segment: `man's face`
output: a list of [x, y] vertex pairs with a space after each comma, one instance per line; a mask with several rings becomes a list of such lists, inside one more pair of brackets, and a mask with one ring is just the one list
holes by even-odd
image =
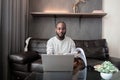
[[59, 23], [59, 25], [58, 23], [55, 30], [57, 35], [59, 39], [64, 39], [66, 32], [66, 27], [63, 23]]

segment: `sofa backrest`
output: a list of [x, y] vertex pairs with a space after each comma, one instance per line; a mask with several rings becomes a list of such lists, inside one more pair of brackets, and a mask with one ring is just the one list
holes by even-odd
[[74, 41], [76, 45], [76, 47], [79, 47], [83, 49], [87, 58], [91, 58], [102, 59], [107, 59], [109, 56], [108, 52], [109, 54], [109, 52], [107, 44], [106, 39], [97, 39], [95, 40], [74, 40]]
[[[105, 59], [109, 57], [107, 44], [106, 39], [99, 39], [95, 40], [74, 40], [74, 41], [76, 45], [76, 47], [79, 47], [83, 49], [87, 58], [94, 58], [101, 59]], [[40, 54], [46, 54], [46, 48], [47, 40], [49, 39], [43, 39], [35, 38], [31, 38], [30, 42], [29, 40], [28, 51], [36, 51]]]
[[46, 54], [46, 48], [47, 40], [49, 39], [43, 39], [35, 38], [31, 38], [29, 42], [28, 49], [28, 51], [35, 51], [39, 53], [40, 54]]

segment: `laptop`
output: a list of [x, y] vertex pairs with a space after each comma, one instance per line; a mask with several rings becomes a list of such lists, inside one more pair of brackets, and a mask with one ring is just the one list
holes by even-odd
[[42, 57], [43, 71], [73, 71], [74, 55], [51, 55], [43, 54], [41, 55]]
[[60, 71], [59, 72], [55, 71], [54, 72], [50, 71], [52, 72], [48, 71], [50, 72], [44, 72], [43, 75], [43, 79], [41, 80], [72, 80], [73, 74], [73, 72], [71, 70], [70, 72], [68, 71], [64, 72]]

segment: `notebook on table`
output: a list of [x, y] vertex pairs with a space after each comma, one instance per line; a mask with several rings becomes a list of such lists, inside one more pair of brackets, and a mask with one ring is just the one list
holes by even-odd
[[43, 70], [46, 71], [73, 71], [74, 55], [52, 55], [42, 54], [41, 56], [42, 58]]

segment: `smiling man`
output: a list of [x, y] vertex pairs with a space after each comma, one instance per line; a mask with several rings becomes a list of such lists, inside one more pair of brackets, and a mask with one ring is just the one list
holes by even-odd
[[55, 36], [48, 40], [47, 45], [47, 54], [62, 54], [60, 55], [65, 54], [67, 53], [68, 54], [74, 52], [75, 48], [75, 43], [74, 42], [70, 37], [66, 36], [66, 24], [65, 23], [61, 21], [62, 22], [58, 22], [55, 27], [56, 36]]
[[75, 43], [74, 42], [70, 37], [66, 36], [66, 24], [63, 22], [58, 22], [55, 27], [56, 36], [53, 37], [48, 40], [47, 45], [47, 54], [63, 55], [70, 54], [74, 54], [75, 57], [74, 62], [74, 69], [78, 66], [81, 68], [79, 69], [83, 69], [85, 67], [85, 63], [83, 61], [80, 57], [80, 54], [78, 50], [76, 53]]

